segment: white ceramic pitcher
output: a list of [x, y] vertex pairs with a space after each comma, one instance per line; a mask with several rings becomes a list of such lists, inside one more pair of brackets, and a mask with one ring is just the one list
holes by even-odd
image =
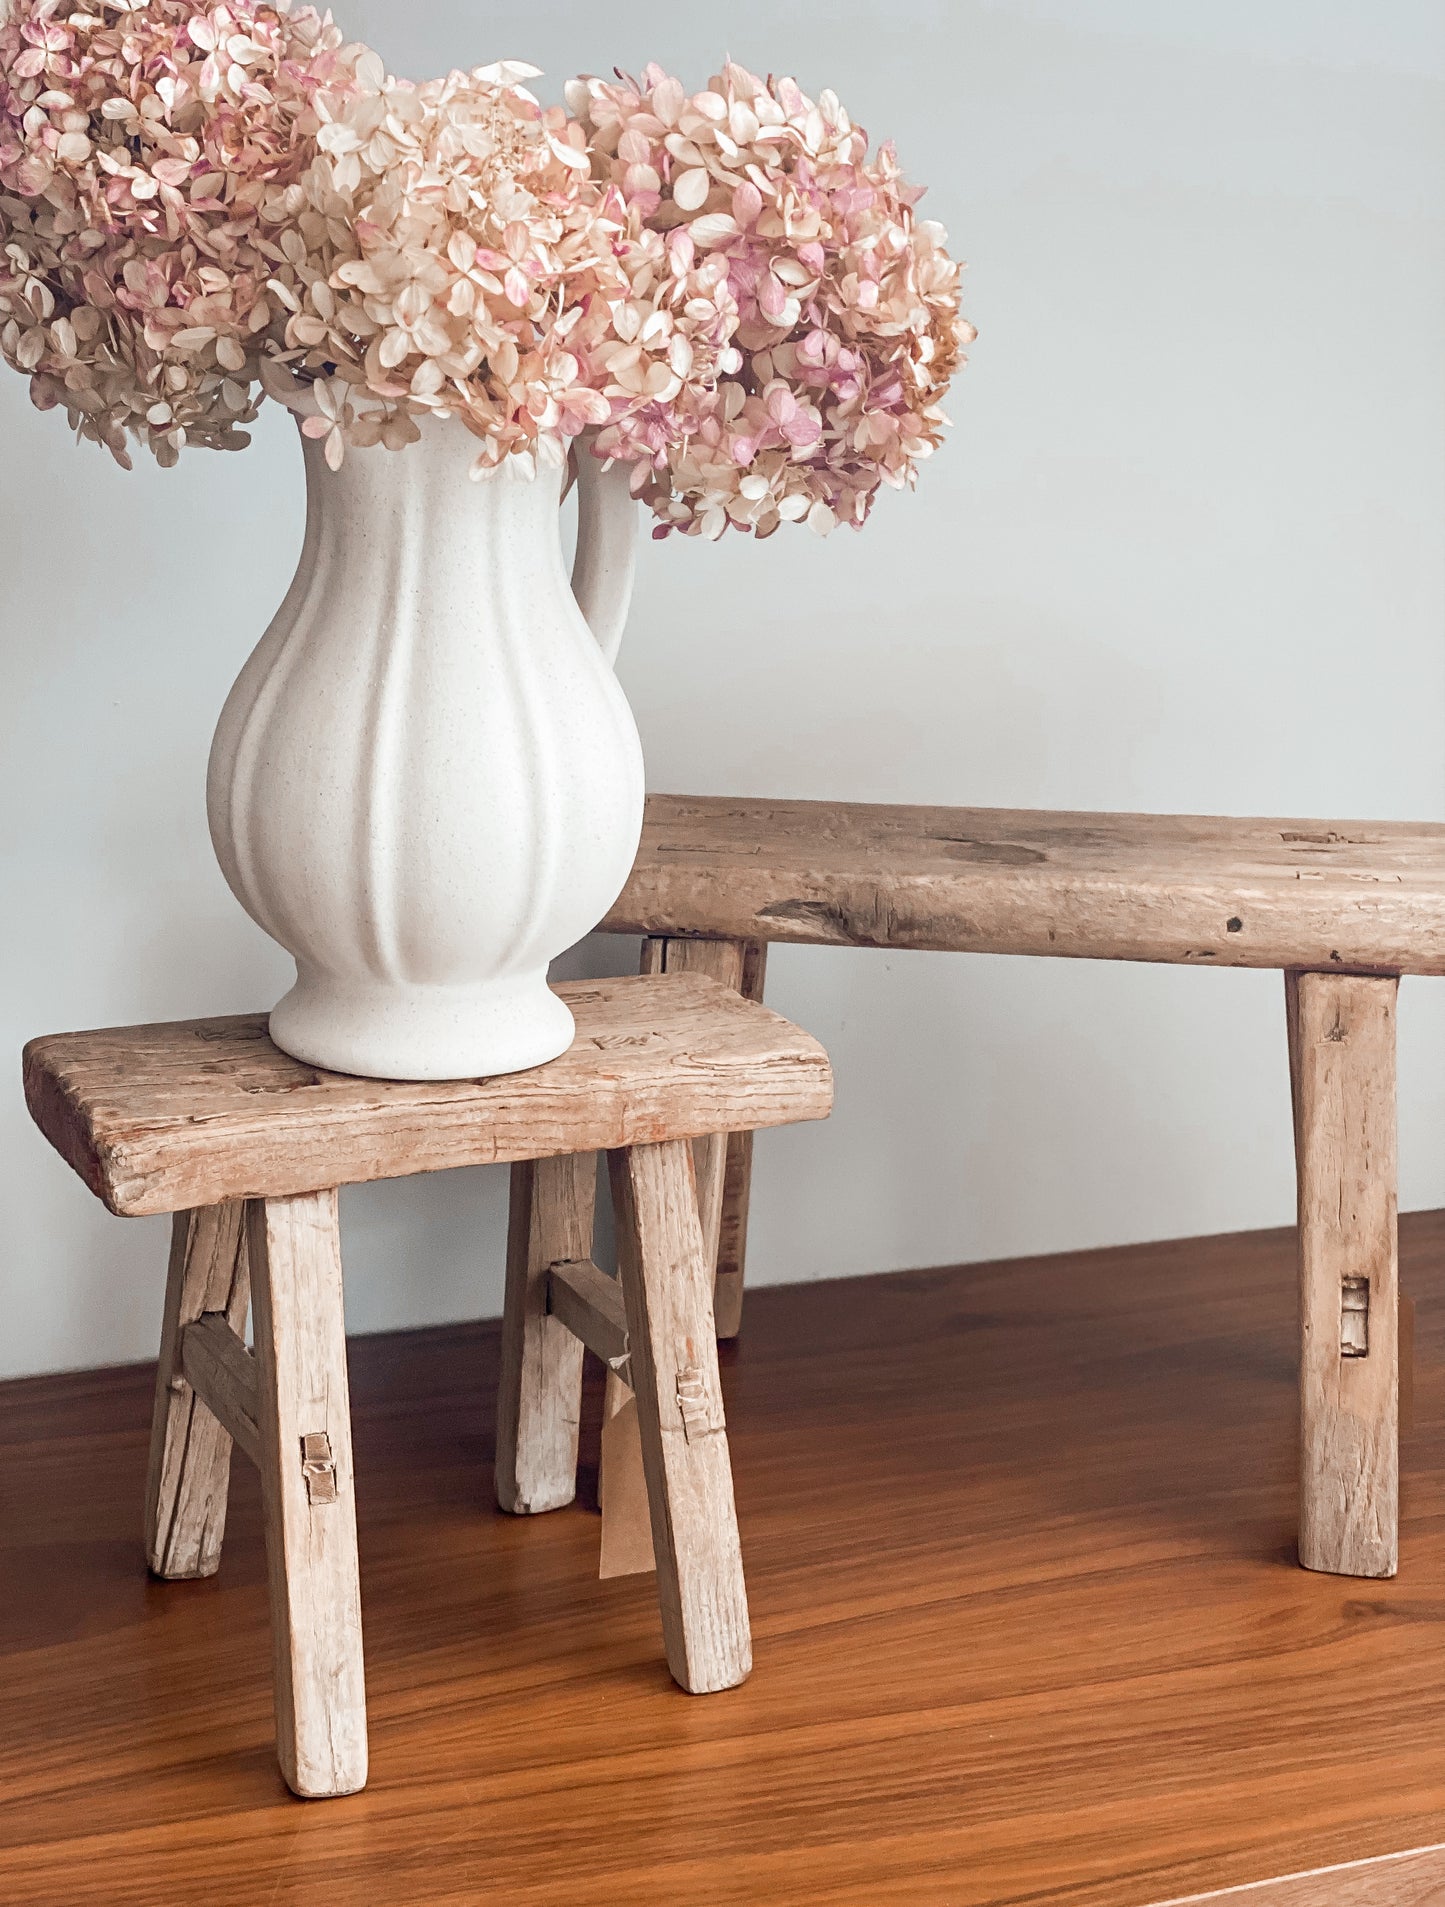
[[637, 525], [626, 474], [581, 455], [578, 555], [569, 586], [559, 537], [560, 470], [528, 475], [514, 460], [480, 482], [469, 478], [477, 443], [458, 421], [424, 417], [420, 441], [400, 451], [353, 449], [333, 473], [318, 442], [306, 438], [307, 524], [300, 564], [286, 600], [229, 694], [212, 746], [207, 793], [212, 840], [227, 880], [249, 915], [296, 958], [297, 983], [271, 1013], [272, 1038], [291, 1055], [324, 1069], [390, 1078], [444, 1079], [513, 1072], [558, 1056], [573, 1039], [572, 1016], [546, 985], [548, 962], [598, 923], [622, 888], [637, 851], [644, 795], [642, 754], [632, 714], [612, 669], [630, 598]]

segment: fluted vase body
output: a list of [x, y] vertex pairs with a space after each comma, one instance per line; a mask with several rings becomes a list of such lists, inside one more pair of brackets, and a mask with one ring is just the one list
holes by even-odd
[[399, 451], [353, 450], [333, 473], [316, 442], [306, 438], [307, 522], [302, 557], [289, 595], [231, 691], [213, 741], [207, 794], [212, 837], [225, 877], [249, 915], [295, 957], [298, 980], [270, 1015], [273, 1040], [300, 1060], [331, 1070], [390, 1078], [445, 1079], [511, 1072], [553, 1059], [571, 1043], [572, 1017], [546, 984], [548, 962], [597, 924], [622, 888], [634, 859], [643, 815], [643, 765], [635, 723], [598, 635], [615, 648], [631, 584], [633, 510], [612, 475], [589, 469], [579, 532], [577, 589], [606, 627], [593, 632], [564, 570], [559, 519], [561, 472], [527, 475], [512, 461], [481, 482], [469, 479], [477, 444], [455, 420], [424, 419], [422, 441]]

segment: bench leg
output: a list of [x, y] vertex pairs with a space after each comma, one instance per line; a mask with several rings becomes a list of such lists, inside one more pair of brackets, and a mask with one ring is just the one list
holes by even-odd
[[751, 1668], [750, 1630], [719, 1377], [709, 1266], [705, 1257], [690, 1143], [684, 1140], [619, 1149], [608, 1157], [618, 1225], [618, 1250], [667, 1658], [673, 1677], [689, 1693], [726, 1689], [743, 1681]]
[[[694, 1141], [700, 1214], [708, 1260], [715, 1267], [714, 1300], [717, 1334], [722, 1339], [736, 1338], [741, 1328], [747, 1224], [754, 1134], [740, 1131]], [[768, 943], [655, 938], [643, 941], [641, 972], [650, 973], [687, 971], [704, 974], [756, 1001], [763, 998]]]
[[348, 1794], [364, 1787], [367, 1774], [367, 1739], [359, 1577], [337, 1196], [331, 1191], [250, 1203], [247, 1215], [254, 1298], [258, 1428], [271, 1608], [278, 1754], [283, 1775], [296, 1794], [316, 1797]]
[[578, 1338], [547, 1312], [547, 1270], [553, 1263], [591, 1258], [593, 1246], [596, 1156], [589, 1153], [513, 1165], [499, 1387], [495, 1476], [497, 1500], [502, 1510], [519, 1515], [558, 1509], [575, 1498], [584, 1347]]
[[250, 1295], [243, 1206], [238, 1202], [175, 1214], [174, 1219], [154, 1408], [145, 1504], [145, 1543], [148, 1566], [159, 1578], [182, 1579], [212, 1576], [218, 1568], [225, 1524], [233, 1439], [180, 1373], [180, 1339], [183, 1329], [208, 1313], [222, 1313], [233, 1332], [243, 1334]]
[[1393, 1577], [1398, 1560], [1398, 1310], [1396, 1188], [1395, 979], [1305, 972], [1287, 977], [1298, 1174], [1301, 1347], [1301, 1452], [1300, 1561], [1309, 1569], [1362, 1577]]

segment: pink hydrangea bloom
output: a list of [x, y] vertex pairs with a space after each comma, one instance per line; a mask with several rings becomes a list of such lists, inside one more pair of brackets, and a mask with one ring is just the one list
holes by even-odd
[[337, 96], [320, 93], [318, 151], [303, 180], [304, 203], [282, 238], [288, 260], [274, 287], [289, 309], [280, 362], [295, 378], [330, 380], [331, 394], [302, 428], [326, 440], [329, 458], [339, 462], [348, 444], [401, 440], [418, 412], [454, 415], [478, 437], [478, 475], [512, 454], [557, 460], [583, 431], [607, 424], [673, 442], [672, 409], [696, 401], [715, 381], [719, 355], [736, 320], [723, 267], [694, 267], [687, 241], [671, 247], [631, 216], [621, 194], [593, 180], [583, 129], [559, 108], [544, 109], [523, 84], [535, 70], [509, 61], [421, 86], [387, 77], [375, 55], [366, 55]]
[[585, 432], [597, 456], [634, 465], [633, 485], [668, 530], [717, 536], [729, 525], [767, 536], [785, 520], [861, 525], [880, 484], [909, 484], [944, 427], [939, 402], [972, 331], [958, 315], [958, 274], [939, 227], [918, 219], [890, 146], [875, 154], [830, 93], [812, 103], [790, 80], [764, 82], [733, 64], [696, 96], [654, 67], [640, 82], [573, 81], [566, 109], [542, 107], [523, 84], [536, 70], [507, 61], [419, 86], [389, 77], [374, 52], [344, 43], [329, 17], [276, 0], [15, 0], [0, 29], [0, 354], [30, 377], [33, 397], [128, 463], [129, 435], [171, 464], [186, 443], [237, 448], [265, 390], [296, 408], [335, 466], [350, 448], [414, 441], [420, 414], [455, 416], [477, 437], [479, 475], [512, 455], [558, 459]]
[[731, 62], [697, 95], [653, 65], [639, 81], [576, 80], [567, 103], [586, 127], [595, 176], [620, 194], [634, 220], [665, 237], [671, 251], [687, 235], [691, 268], [714, 272], [722, 260], [738, 318], [712, 390], [647, 431], [623, 417], [597, 434], [596, 452], [636, 463], [634, 486], [661, 519], [657, 535], [675, 529], [716, 538], [729, 526], [767, 536], [784, 521], [806, 520], [824, 535], [839, 521], [860, 527], [881, 484], [909, 485], [945, 427], [940, 401], [974, 331], [959, 314], [959, 266], [947, 255], [942, 227], [914, 216], [919, 190], [904, 183], [891, 145], [869, 157], [867, 139], [830, 92], [813, 102], [790, 79], [764, 81]]
[[33, 399], [42, 408], [64, 407], [81, 435], [103, 443], [126, 465], [128, 432], [170, 464], [187, 442], [232, 449], [249, 441], [242, 426], [256, 414], [258, 364], [277, 310], [268, 282], [283, 257], [278, 236], [299, 205], [299, 182], [318, 123], [312, 103], [319, 86], [345, 84], [349, 57], [334, 26], [307, 7], [292, 13], [268, 0], [16, 0], [0, 30], [0, 353], [31, 379]]

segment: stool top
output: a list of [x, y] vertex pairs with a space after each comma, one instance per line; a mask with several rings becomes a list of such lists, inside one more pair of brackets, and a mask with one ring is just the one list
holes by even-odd
[[452, 1167], [544, 1157], [821, 1119], [832, 1109], [832, 1075], [823, 1047], [778, 1015], [700, 975], [680, 974], [566, 984], [555, 988], [577, 1019], [577, 1040], [565, 1056], [530, 1071], [489, 1079], [436, 1083], [378, 1081], [318, 1071], [281, 1053], [269, 1040], [263, 1014], [56, 1035], [30, 1042], [23, 1057], [27, 1105], [42, 1132], [110, 1210], [122, 1215], [163, 1213], [248, 1197], [274, 1197]]
[[676, 796], [651, 795], [633, 875], [603, 925], [607, 932], [1236, 966], [1445, 974], [1445, 823], [1363, 822], [1008, 810]]

